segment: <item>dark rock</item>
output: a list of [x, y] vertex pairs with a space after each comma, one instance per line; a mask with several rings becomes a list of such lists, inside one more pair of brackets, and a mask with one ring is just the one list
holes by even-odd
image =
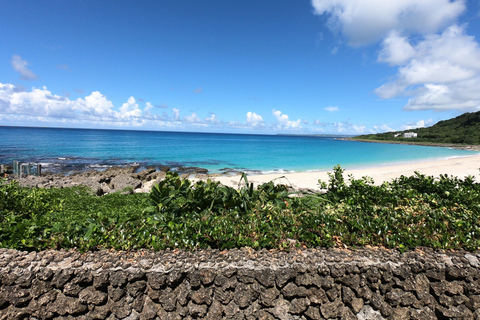
[[323, 304], [320, 307], [321, 314], [327, 319], [332, 318], [336, 318], [340, 316], [341, 314], [341, 309], [343, 306], [342, 300], [338, 299], [337, 300]]
[[41, 295], [51, 290], [52, 288], [52, 286], [50, 282], [38, 280], [36, 279], [32, 281], [32, 284], [30, 294], [31, 294], [33, 298], [37, 298]]
[[255, 279], [262, 285], [269, 288], [274, 286], [275, 284], [275, 273], [270, 269], [263, 269], [255, 272]]
[[210, 305], [212, 302], [212, 298], [213, 290], [210, 288], [201, 288], [197, 290], [196, 290], [191, 294], [191, 298], [194, 303], [199, 305], [203, 304]]
[[283, 287], [290, 279], [295, 278], [297, 274], [295, 270], [288, 268], [284, 268], [279, 270], [276, 272], [276, 283], [279, 288], [283, 288]]
[[145, 281], [136, 281], [132, 283], [128, 283], [126, 287], [127, 288], [127, 292], [133, 297], [136, 297], [141, 294], [145, 293], [146, 288], [147, 286], [147, 282]]
[[127, 282], [127, 278], [128, 274], [124, 271], [117, 270], [115, 271], [111, 271], [109, 277], [109, 279], [111, 286], [118, 287], [123, 287], [125, 286]]
[[274, 300], [279, 296], [280, 292], [278, 289], [274, 288], [269, 288], [260, 293], [259, 299], [259, 303], [264, 306], [268, 307], [272, 307], [274, 303]]
[[293, 283], [288, 283], [282, 290], [284, 297], [289, 298], [293, 298], [306, 297], [309, 295], [310, 291], [307, 289], [303, 287], [298, 286]]
[[233, 301], [232, 301], [225, 306], [224, 305], [224, 310], [225, 318], [232, 318], [240, 314], [240, 309], [238, 305]]
[[289, 301], [282, 299], [277, 299], [274, 304], [274, 307], [271, 312], [278, 319], [291, 319], [291, 317], [289, 312], [291, 307], [291, 303]]
[[192, 290], [188, 283], [184, 282], [175, 288], [175, 289], [173, 293], [177, 298], [177, 302], [181, 305], [183, 306], [187, 305], [188, 301], [189, 301]]
[[158, 300], [164, 309], [165, 311], [169, 312], [175, 310], [177, 300], [175, 295], [173, 294], [173, 290], [170, 288], [166, 288], [166, 289], [162, 291], [158, 299]]
[[142, 185], [142, 181], [134, 178], [130, 175], [121, 174], [114, 177], [110, 182], [110, 187], [115, 191], [121, 191], [125, 189], [126, 188], [131, 188], [136, 189], [141, 187]]
[[447, 308], [440, 306], [435, 310], [437, 314], [437, 317], [441, 317], [440, 318], [444, 317], [450, 319], [473, 319], [473, 313], [464, 305], [459, 305], [461, 306]]
[[357, 320], [357, 318], [353, 312], [347, 307], [342, 307], [340, 310], [340, 318], [343, 320]]
[[415, 303], [416, 299], [414, 295], [412, 293], [408, 292], [404, 292], [403, 290], [399, 289], [393, 289], [393, 290], [387, 293], [386, 296], [387, 301], [389, 301], [391, 305], [395, 307], [400, 305], [403, 306], [409, 306]]
[[107, 319], [110, 315], [112, 312], [109, 305], [104, 305], [100, 306], [94, 306], [86, 315], [92, 319], [96, 319], [100, 320]]
[[79, 299], [71, 297], [66, 296], [62, 293], [58, 293], [54, 302], [53, 302], [47, 306], [47, 310], [63, 316], [68, 315], [74, 315], [82, 313], [85, 313], [88, 309], [86, 305], [80, 303]]
[[166, 276], [162, 274], [156, 273], [148, 273], [147, 276], [148, 281], [147, 282], [149, 286], [155, 290], [158, 290], [165, 286], [166, 278]]
[[330, 268], [330, 273], [333, 278], [339, 278], [344, 276], [346, 271], [344, 266], [342, 265], [332, 265]]
[[397, 308], [395, 309], [394, 309], [391, 315], [388, 319], [395, 320], [409, 320], [410, 318], [410, 312], [408, 308]]
[[335, 285], [330, 289], [326, 291], [326, 294], [330, 301], [333, 301], [339, 298], [340, 298], [341, 292], [341, 286], [339, 285]]
[[112, 303], [112, 311], [115, 316], [120, 319], [123, 319], [129, 316], [132, 312], [132, 308], [131, 304], [126, 302], [126, 298], [125, 297], [120, 300]]
[[153, 173], [157, 171], [156, 170], [155, 168], [148, 168], [134, 175], [135, 178], [144, 181], [150, 181], [148, 180], [147, 180], [147, 176], [148, 176]]
[[253, 284], [255, 281], [255, 279], [249, 270], [242, 269], [237, 272], [237, 278], [239, 282], [246, 284]]
[[410, 316], [412, 320], [436, 320], [437, 318], [434, 312], [428, 307], [424, 307], [420, 309], [412, 309], [410, 312]]
[[308, 318], [309, 319], [316, 320], [320, 320], [324, 318], [321, 316], [319, 308], [317, 307], [310, 306], [305, 313], [305, 314]]
[[480, 295], [472, 295], [469, 297], [469, 301], [466, 304], [466, 305], [471, 311], [480, 310]]
[[123, 288], [121, 288], [109, 286], [107, 290], [108, 290], [108, 296], [114, 301], [119, 301], [125, 294], [125, 289]]
[[63, 289], [64, 285], [71, 279], [73, 275], [72, 271], [66, 270], [58, 270], [54, 275], [52, 280], [52, 284], [58, 289]]
[[222, 319], [222, 317], [224, 313], [224, 306], [219, 302], [214, 300], [211, 305], [207, 312], [206, 319]]
[[348, 287], [342, 287], [342, 301], [348, 305], [354, 298], [356, 298], [355, 294], [352, 289], [351, 289]]
[[226, 305], [228, 304], [233, 300], [234, 292], [231, 291], [227, 289], [228, 290], [224, 290], [221, 288], [216, 287], [214, 290], [214, 299], [217, 300], [223, 304]]
[[213, 283], [215, 279], [216, 275], [214, 271], [210, 269], [201, 269], [198, 271], [201, 283], [205, 286], [207, 286]]
[[234, 293], [234, 297], [233, 298], [236, 304], [242, 309], [247, 307], [256, 300], [260, 293], [258, 288], [255, 288], [254, 285], [248, 285], [243, 283], [239, 283], [236, 288]]
[[153, 302], [150, 298], [146, 297], [144, 301], [144, 305], [142, 311], [140, 315], [140, 319], [145, 320], [150, 320], [155, 318], [156, 317], [159, 310], [159, 306]]
[[89, 287], [82, 290], [79, 294], [79, 301], [84, 304], [88, 304], [86, 305], [92, 304], [96, 306], [105, 304], [107, 301], [107, 296], [108, 295], [103, 292], [95, 290], [93, 287]]
[[297, 298], [299, 299], [294, 299], [291, 301], [291, 305], [289, 311], [292, 314], [301, 314], [310, 306], [310, 302], [308, 298]]
[[311, 302], [311, 303], [319, 305], [325, 303], [329, 301], [329, 300], [324, 290], [320, 288], [311, 288], [308, 297]]
[[1, 289], [0, 294], [0, 298], [1, 298], [17, 308], [26, 306], [32, 298], [28, 289], [22, 288], [18, 286], [6, 286]]

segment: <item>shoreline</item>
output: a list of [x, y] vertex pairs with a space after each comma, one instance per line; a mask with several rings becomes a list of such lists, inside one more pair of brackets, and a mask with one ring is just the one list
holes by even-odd
[[[31, 176], [20, 178], [10, 175], [9, 178], [19, 181], [21, 185], [32, 187], [64, 187], [81, 184], [89, 186], [99, 195], [122, 190], [122, 188], [130, 186], [133, 192], [150, 192], [152, 186], [164, 178], [167, 170], [160, 171], [153, 167], [147, 168], [139, 172], [137, 167], [112, 167], [102, 171], [77, 172], [70, 175], [54, 174], [46, 174], [39, 177]], [[463, 179], [468, 176], [474, 176], [476, 181], [480, 181], [480, 153], [467, 156], [454, 157], [446, 159], [429, 159], [406, 163], [385, 163], [360, 167], [343, 167], [345, 180], [348, 180], [351, 174], [356, 180], [365, 177], [371, 177], [376, 185], [391, 181], [402, 176], [412, 176], [417, 171], [423, 175], [438, 177], [442, 175], [453, 176]], [[249, 183], [253, 183], [255, 187], [261, 184], [273, 181], [277, 184], [285, 184], [298, 191], [306, 190], [313, 191], [320, 191], [318, 180], [328, 183], [329, 177], [328, 173], [333, 171], [333, 167], [328, 169], [311, 171], [262, 173], [252, 172], [246, 173]], [[206, 173], [203, 169], [193, 172], [180, 174], [181, 177], [192, 181], [207, 180], [217, 181], [224, 185], [235, 188], [245, 185], [242, 176], [242, 172]]]
[[[356, 179], [360, 179], [363, 177], [371, 177], [377, 186], [385, 182], [389, 182], [401, 176], [410, 176], [414, 175], [416, 171], [424, 175], [438, 177], [442, 175], [455, 176], [462, 179], [468, 176], [473, 176], [480, 182], [480, 154], [471, 156], [457, 157], [447, 159], [429, 160], [420, 162], [399, 164], [390, 164], [369, 167], [345, 169], [344, 176], [347, 181], [350, 174]], [[319, 171], [265, 174], [247, 174], [248, 181], [255, 184], [254, 186], [274, 180], [278, 183], [290, 185], [297, 190], [307, 189], [319, 191], [318, 179], [325, 182], [329, 181], [328, 172], [332, 172], [333, 168], [326, 171]], [[231, 187], [238, 187], [240, 176], [212, 176], [210, 179]], [[195, 181], [200, 179], [191, 179]]]
[[372, 140], [366, 139], [346, 138], [338, 138], [339, 140], [350, 141], [354, 141], [370, 143], [396, 144], [411, 145], [438, 147], [450, 148], [454, 149], [474, 151], [480, 151], [480, 145], [475, 145], [453, 144], [434, 143], [424, 142], [414, 142], [404, 141], [382, 140]]

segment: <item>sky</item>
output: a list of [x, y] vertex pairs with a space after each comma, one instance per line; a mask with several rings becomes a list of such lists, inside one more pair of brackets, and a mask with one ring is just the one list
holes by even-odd
[[15, 126], [63, 127], [266, 134], [364, 134], [426, 127], [461, 114], [480, 110], [480, 0], [218, 0], [201, 1], [181, 0], [14, 0], [0, 0], [0, 125]]

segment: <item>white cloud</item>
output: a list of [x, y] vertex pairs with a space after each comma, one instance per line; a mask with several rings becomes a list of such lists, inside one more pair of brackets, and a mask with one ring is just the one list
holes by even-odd
[[373, 129], [375, 130], [370, 130], [371, 133], [386, 132], [392, 132], [397, 131], [388, 126], [388, 125], [385, 124], [381, 126], [374, 126]]
[[313, 123], [314, 126], [320, 126], [324, 127], [327, 126], [327, 123], [322, 122], [319, 120], [315, 120]]
[[192, 113], [191, 115], [185, 117], [185, 119], [187, 122], [194, 123], [198, 123], [202, 122], [201, 120], [196, 113]]
[[297, 129], [301, 128], [301, 120], [299, 119], [295, 121], [293, 121], [289, 120], [289, 116], [285, 114], [282, 114], [282, 112], [274, 109], [273, 111], [272, 109], [272, 113], [276, 119], [276, 123], [274, 124], [274, 128], [277, 129]]
[[335, 106], [330, 106], [323, 109], [329, 112], [335, 112], [339, 111], [339, 108]]
[[210, 116], [210, 117], [205, 118], [205, 121], [211, 123], [218, 123], [219, 121], [216, 115], [212, 113]]
[[140, 110], [139, 106], [136, 102], [135, 98], [132, 95], [127, 101], [127, 102], [123, 104], [120, 108], [120, 116], [123, 118], [138, 118], [142, 116], [142, 110]]
[[263, 118], [259, 115], [253, 112], [249, 111], [246, 115], [246, 124], [251, 127], [262, 127], [264, 126], [264, 122]]
[[[20, 89], [11, 84], [0, 83], [0, 112], [2, 116], [2, 121], [10, 120], [19, 123], [35, 122], [54, 123], [75, 126], [79, 125], [88, 126], [94, 125], [129, 126], [140, 126], [147, 125], [151, 127], [172, 126], [178, 126], [177, 119], [173, 119], [166, 116], [159, 116], [150, 113], [154, 106], [148, 101], [143, 111], [139, 106], [134, 97], [130, 97], [117, 111], [112, 102], [99, 92], [95, 91], [83, 98], [71, 100], [66, 97], [53, 94], [46, 87], [34, 88], [30, 91]], [[177, 117], [179, 116], [177, 109]]]
[[177, 121], [180, 119], [180, 110], [175, 108], [172, 108], [173, 114], [173, 119]]
[[376, 89], [375, 92], [380, 98], [387, 99], [399, 96], [412, 96], [404, 108], [406, 110], [423, 110], [427, 109], [438, 110], [458, 109], [471, 110], [480, 110], [480, 57], [480, 47], [473, 37], [465, 34], [465, 27], [455, 25], [447, 28], [443, 33], [436, 35], [429, 35], [414, 45], [399, 54], [398, 47], [407, 48], [410, 43], [407, 38], [392, 34], [384, 41], [379, 60], [400, 66], [396, 78]]
[[107, 99], [104, 95], [97, 91], [93, 91], [89, 96], [87, 96], [83, 99], [79, 98], [74, 102], [73, 109], [84, 116], [88, 116], [91, 118], [110, 118], [115, 117], [115, 112], [112, 110], [114, 106], [112, 102]]
[[198, 87], [194, 89], [194, 93], [199, 94], [203, 92], [203, 91], [202, 87]]
[[414, 56], [415, 51], [411, 44], [409, 43], [407, 38], [400, 36], [398, 32], [392, 31], [383, 41], [382, 45], [382, 49], [377, 60], [388, 63], [391, 65], [402, 65]]
[[149, 111], [153, 110], [154, 107], [150, 102], [146, 102], [146, 107], [144, 108], [144, 112], [151, 112]]
[[402, 131], [405, 130], [409, 130], [419, 128], [423, 128], [432, 123], [433, 123], [433, 120], [431, 119], [427, 119], [429, 120], [419, 120], [418, 122], [414, 123], [407, 123], [409, 124], [402, 125]]
[[26, 80], [32, 80], [37, 79], [37, 76], [28, 67], [27, 69], [28, 63], [27, 61], [22, 59], [21, 56], [17, 55], [13, 55], [12, 58], [11, 62], [13, 69], [19, 73], [20, 73], [21, 77]]
[[425, 34], [434, 33], [449, 25], [457, 19], [459, 15], [465, 11], [466, 7], [464, 0], [393, 0], [319, 0], [311, 0], [316, 14], [328, 16], [327, 24], [332, 31], [341, 33], [348, 38], [349, 44], [353, 46], [359, 46], [375, 42], [383, 38], [393, 30], [409, 34]]

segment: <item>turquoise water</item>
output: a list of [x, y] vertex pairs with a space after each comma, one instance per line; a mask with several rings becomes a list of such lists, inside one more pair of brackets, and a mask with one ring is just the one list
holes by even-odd
[[278, 172], [318, 170], [331, 170], [337, 163], [346, 168], [373, 166], [471, 155], [479, 152], [452, 149], [448, 148], [343, 141], [332, 138], [301, 136], [255, 135], [229, 134], [107, 130], [7, 127], [0, 127], [0, 163], [8, 164], [15, 160], [26, 162], [42, 163], [44, 171], [64, 171], [106, 167], [114, 165], [126, 165], [137, 164], [141, 166], [156, 165], [167, 165], [178, 171], [185, 167], [200, 167], [208, 169], [212, 173], [231, 170], [241, 171]]

